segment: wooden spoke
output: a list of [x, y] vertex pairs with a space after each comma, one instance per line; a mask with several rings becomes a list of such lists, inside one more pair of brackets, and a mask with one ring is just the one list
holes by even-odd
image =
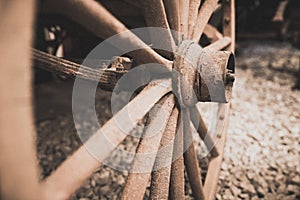
[[199, 11], [196, 22], [193, 34], [192, 33], [192, 37], [195, 42], [199, 42], [199, 41], [204, 30], [206, 25], [207, 25], [210, 18], [218, 4], [218, 0], [206, 0], [203, 4]]
[[[32, 75], [30, 57], [30, 46], [32, 43], [35, 0], [29, 0], [27, 1], [1, 1], [0, 6], [0, 14], [1, 20], [0, 27], [1, 31], [0, 46], [1, 57], [0, 64], [1, 65], [0, 72], [1, 74], [0, 87], [1, 94], [0, 99], [1, 104], [0, 121], [1, 132], [0, 137], [0, 199], [41, 199], [39, 184], [39, 174], [37, 157], [35, 152], [36, 148], [35, 138], [36, 138], [32, 105]], [[20, 12], [21, 16], [17, 17]]]
[[195, 25], [197, 18], [199, 9], [201, 2], [201, 0], [190, 0], [189, 7], [189, 12], [188, 29], [188, 33], [189, 31], [188, 37], [191, 38], [192, 38], [193, 30], [194, 32]]
[[213, 42], [217, 41], [223, 38], [223, 35], [213, 26], [209, 24], [208, 23], [205, 27], [204, 32], [205, 35]]
[[209, 164], [207, 174], [205, 180], [204, 187], [204, 191], [205, 199], [208, 200], [214, 200], [215, 198], [216, 193], [217, 189], [217, 185], [221, 168], [222, 161], [223, 157], [223, 152], [225, 144], [226, 138], [226, 133], [228, 125], [228, 117], [227, 117], [229, 105], [227, 104], [219, 104], [219, 107], [217, 117], [218, 117], [217, 128], [216, 128], [219, 134], [218, 134], [220, 138], [217, 142], [216, 147], [219, 153], [219, 155], [211, 160]]
[[[128, 177], [125, 185], [123, 191], [121, 199], [127, 200], [136, 199], [143, 199], [146, 188], [151, 175], [156, 156], [159, 149], [159, 145], [164, 131], [166, 127], [173, 108], [175, 103], [173, 95], [169, 95], [161, 100], [160, 102], [153, 107], [152, 111], [154, 112], [153, 117], [147, 125], [145, 132], [143, 136], [137, 149], [136, 156], [133, 162], [131, 167], [131, 171]], [[162, 120], [162, 115], [164, 117]]]
[[176, 130], [177, 121], [179, 112], [177, 108], [175, 107], [168, 122], [167, 126], [161, 141], [160, 144], [160, 148], [159, 146], [160, 151], [155, 161], [154, 168], [152, 173], [151, 186], [150, 195], [150, 199], [168, 199], [169, 188], [171, 169], [173, 151], [174, 141]]
[[163, 2], [163, 0], [142, 0], [142, 7], [146, 24], [149, 27], [158, 27], [166, 29], [168, 31], [162, 33], [163, 32], [151, 31], [150, 29], [150, 36], [153, 43], [159, 43], [164, 45], [167, 49], [172, 50], [172, 52], [162, 51], [159, 52], [162, 54], [170, 58], [173, 56], [173, 52], [175, 52], [175, 46], [176, 46], [172, 36], [167, 18], [165, 8]]
[[226, 50], [230, 51], [233, 53], [234, 53], [235, 47], [235, 0], [228, 0], [227, 2], [226, 0], [223, 6], [224, 8], [223, 14], [224, 16], [223, 23], [223, 33], [224, 37], [228, 37], [231, 38], [232, 43], [231, 41], [230, 47], [229, 45]]
[[176, 41], [177, 39], [177, 43], [180, 43], [181, 39], [181, 35], [180, 18], [180, 12], [179, 1], [177, 0], [163, 0], [164, 2], [166, 12], [170, 28], [175, 31], [177, 31], [177, 35], [175, 36], [174, 36]]
[[230, 37], [224, 37], [211, 44], [205, 47], [205, 49], [217, 50], [221, 50], [225, 48], [230, 45], [232, 40], [231, 39]]
[[280, 1], [276, 12], [272, 20], [272, 21], [277, 22], [283, 22], [284, 20], [284, 14], [286, 9], [289, 2], [289, 0], [284, 0]]
[[180, 22], [182, 32], [187, 39], [188, 36], [188, 32], [189, 24], [188, 26], [189, 14], [189, 0], [179, 0], [180, 8], [180, 20], [181, 24]]
[[184, 131], [185, 137], [184, 135], [185, 143], [190, 146], [186, 148], [188, 149], [184, 152], [184, 161], [186, 170], [191, 187], [193, 197], [197, 200], [204, 200], [204, 196], [200, 169], [198, 159], [196, 154], [192, 136], [190, 124], [190, 119], [189, 115], [188, 110], [183, 110], [184, 116]]
[[184, 188], [185, 184], [184, 177], [184, 165], [183, 152], [184, 148], [183, 139], [183, 120], [181, 114], [179, 118], [178, 118], [176, 135], [175, 138], [174, 143], [173, 158], [173, 162], [171, 168], [171, 176], [169, 194], [169, 198], [173, 200], [180, 200], [185, 199], [185, 192]]
[[99, 3], [93, 0], [79, 0], [75, 1], [71, 0], [66, 0], [62, 1], [58, 0], [47, 0], [43, 2], [44, 6], [51, 5], [55, 4], [58, 12], [65, 15], [83, 26], [101, 38], [105, 39], [114, 35], [122, 33], [119, 38], [115, 41], [111, 41], [112, 45], [113, 45], [120, 49], [125, 51], [129, 48], [140, 49], [139, 51], [134, 51], [129, 54], [138, 62], [141, 63], [157, 63], [162, 64], [166, 66], [170, 69], [172, 68], [172, 62], [167, 60], [161, 56], [148, 46], [140, 39], [136, 35], [131, 32], [117, 19]]
[[191, 109], [190, 110], [191, 120], [197, 131], [200, 137], [204, 142], [208, 150], [212, 156], [212, 157], [216, 157], [218, 154], [217, 150], [214, 145], [215, 145], [214, 141], [213, 140], [208, 133], [208, 129], [200, 113], [198, 108], [196, 106]]
[[[44, 183], [45, 194], [52, 197], [52, 199], [67, 199], [83, 182], [87, 178], [101, 165], [101, 161], [105, 160], [116, 147], [124, 140], [126, 136], [153, 106], [159, 99], [171, 90], [171, 80], [159, 80], [151, 83], [125, 107], [121, 110], [103, 126], [81, 147], [56, 170]], [[118, 121], [122, 120], [123, 127], [118, 127]], [[130, 119], [128, 119], [128, 113], [130, 113]]]
[[[54, 73], [63, 75], [69, 77], [75, 78], [77, 77], [88, 80], [98, 82], [99, 86], [103, 89], [107, 90], [112, 91], [117, 83], [120, 77], [129, 70], [123, 69], [117, 69], [112, 66], [112, 67], [105, 69], [95, 69], [78, 64], [46, 53], [33, 49], [32, 52], [32, 59], [34, 63], [34, 66], [41, 68]], [[122, 61], [116, 60], [122, 67]], [[118, 58], [122, 59], [121, 57]], [[127, 64], [131, 65], [130, 63]]]

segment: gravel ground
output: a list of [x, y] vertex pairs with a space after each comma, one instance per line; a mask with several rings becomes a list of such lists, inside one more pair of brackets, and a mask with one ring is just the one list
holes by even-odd
[[300, 104], [300, 91], [291, 89], [300, 77], [296, 72], [299, 71], [300, 51], [292, 47], [288, 44], [270, 41], [271, 42], [247, 42], [239, 43], [237, 54], [237, 80], [234, 91], [229, 129], [225, 151], [225, 156], [219, 183], [219, 190], [217, 199], [266, 199], [270, 200], [279, 199], [300, 199], [300, 112], [299, 108]]
[[[231, 113], [230, 123], [225, 151], [225, 156], [220, 178], [217, 199], [300, 199], [300, 170], [299, 166], [300, 160], [300, 114], [299, 109], [300, 91], [291, 89], [300, 77], [295, 75], [299, 67], [300, 51], [293, 48], [288, 44], [276, 42], [263, 42], [252, 41], [248, 42], [239, 42], [237, 56], [237, 81], [235, 87]], [[37, 141], [38, 156], [41, 168], [41, 180], [51, 174], [67, 156], [80, 146], [81, 142], [77, 136], [71, 112], [72, 82], [39, 84], [36, 89], [36, 121], [38, 134]], [[83, 200], [92, 199], [118, 199], [128, 173], [124, 171], [117, 171], [105, 166], [98, 169], [74, 195], [71, 199], [79, 199]], [[96, 108], [100, 125], [110, 118], [109, 105], [110, 93], [99, 91], [97, 95]], [[138, 142], [132, 137], [127, 137], [120, 147], [132, 152], [136, 149]], [[121, 156], [116, 156], [113, 161], [123, 164], [127, 170], [131, 161]], [[78, 128], [82, 131], [96, 127], [88, 121], [84, 121]], [[135, 134], [140, 134], [142, 127], [134, 130]], [[187, 199], [189, 199], [190, 190], [187, 184]], [[144, 196], [148, 197], [149, 192]]]

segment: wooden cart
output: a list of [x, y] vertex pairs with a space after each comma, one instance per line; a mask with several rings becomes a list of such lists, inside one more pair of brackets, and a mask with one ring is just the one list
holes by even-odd
[[[148, 125], [144, 135], [150, 134], [151, 127], [161, 123], [164, 128], [153, 137], [141, 139], [137, 152], [156, 151], [173, 141], [171, 151], [166, 151], [164, 155], [156, 155], [149, 158], [148, 166], [152, 167], [162, 159], [174, 157], [176, 151], [178, 156], [169, 165], [152, 172], [142, 173], [130, 173], [122, 193], [122, 199], [143, 199], [148, 182], [151, 177], [151, 199], [184, 199], [184, 169], [186, 170], [194, 199], [214, 199], [222, 160], [228, 122], [228, 113], [231, 89], [234, 79], [234, 58], [233, 54], [235, 45], [235, 11], [234, 0], [225, 0], [220, 2], [216, 0], [145, 0], [40, 0], [36, 8], [37, 12], [35, 22], [39, 21], [45, 26], [53, 26], [68, 27], [69, 22], [63, 22], [55, 16], [63, 16], [71, 21], [71, 30], [84, 29], [104, 40], [120, 33], [120, 42], [136, 50], [121, 56], [131, 58], [137, 65], [147, 63], [157, 63], [163, 66], [162, 69], [150, 69], [151, 73], [167, 73], [175, 70], [180, 74], [179, 78], [165, 76], [150, 83], [141, 90], [134, 99], [112, 118], [54, 172], [41, 183], [38, 178], [38, 170], [34, 147], [34, 130], [31, 103], [31, 74], [30, 59], [38, 67], [69, 76], [86, 79], [99, 82], [99, 86], [108, 89], [113, 89], [115, 82], [100, 76], [104, 76], [118, 78], [129, 70], [91, 68], [50, 54], [36, 49], [30, 49], [33, 32], [35, 2], [31, 0], [0, 2], [2, 35], [0, 39], [1, 61], [1, 111], [0, 122], [1, 126], [0, 143], [0, 179], [1, 198], [6, 199], [68, 199], [101, 163], [85, 148], [90, 145], [100, 144], [94, 151], [106, 159], [114, 149], [110, 145], [103, 149], [107, 137], [116, 146], [122, 142], [126, 136], [119, 129], [114, 121], [128, 111], [135, 122], [141, 121], [150, 110], [159, 105], [161, 109], [154, 109], [154, 117]], [[158, 27], [166, 30], [162, 43], [170, 52], [153, 49], [135, 34], [130, 31], [128, 27], [132, 28], [145, 27]], [[201, 178], [201, 171], [193, 142], [187, 143], [191, 140], [191, 123], [195, 126], [201, 138], [210, 151], [210, 161], [204, 183]], [[196, 105], [197, 101], [208, 102], [218, 102], [218, 108], [215, 116], [217, 120], [212, 130], [219, 132], [216, 142], [208, 133], [208, 129], [199, 109]], [[207, 85], [209, 80], [222, 85], [221, 98], [213, 98]], [[69, 57], [75, 57], [80, 49], [75, 47], [81, 43], [71, 40], [73, 47], [63, 53]], [[65, 36], [54, 29], [55, 43], [51, 43], [52, 47], [63, 44]], [[197, 56], [196, 71], [186, 61], [186, 57]], [[137, 168], [144, 162], [135, 158], [131, 168]], [[167, 115], [164, 122], [154, 118], [162, 114]], [[204, 79], [197, 70], [204, 70], [208, 79]], [[136, 124], [128, 124], [126, 130], [131, 131]], [[190, 97], [191, 87], [196, 94], [196, 99]], [[208, 57], [211, 62], [206, 63]]]

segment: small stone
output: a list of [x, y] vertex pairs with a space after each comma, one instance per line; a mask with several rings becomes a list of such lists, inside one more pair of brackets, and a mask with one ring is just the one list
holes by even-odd
[[100, 173], [99, 173], [96, 178], [96, 182], [100, 185], [104, 185], [109, 183], [110, 178], [110, 174], [109, 171], [104, 171]]
[[116, 180], [117, 184], [119, 185], [123, 185], [125, 182], [125, 180], [123, 176], [118, 176]]
[[264, 189], [262, 187], [258, 187], [256, 190], [258, 195], [260, 198], [264, 198], [265, 197], [265, 193], [266, 193]]
[[241, 193], [241, 190], [235, 186], [231, 186], [230, 189], [233, 195], [236, 197]]
[[105, 195], [109, 193], [110, 191], [110, 187], [107, 185], [104, 186], [99, 189], [99, 191], [101, 195]]
[[291, 194], [295, 194], [299, 189], [296, 185], [290, 185], [292, 184], [288, 185], [286, 189], [287, 193], [291, 195]]
[[245, 193], [240, 194], [238, 197], [240, 197], [240, 198], [245, 200], [248, 199], [249, 199], [249, 195]]

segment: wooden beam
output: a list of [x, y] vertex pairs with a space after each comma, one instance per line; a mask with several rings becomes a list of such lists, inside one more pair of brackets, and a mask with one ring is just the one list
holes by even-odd
[[[94, 171], [102, 165], [102, 163], [111, 153], [125, 138], [130, 131], [133, 130], [137, 123], [142, 120], [145, 115], [154, 105], [163, 96], [171, 90], [171, 80], [159, 80], [149, 84], [146, 88], [131, 101], [98, 130], [91, 138], [60, 166], [51, 176], [47, 178], [43, 184], [43, 189], [46, 196], [50, 196], [54, 199], [67, 199]], [[121, 120], [124, 126], [120, 127], [119, 121]], [[128, 117], [128, 113], [130, 113], [130, 118]]]
[[188, 38], [188, 34], [189, 22], [188, 23], [189, 17], [189, 0], [179, 0], [180, 11], [180, 15], [181, 19], [180, 20], [181, 30], [186, 40]]
[[223, 16], [224, 14], [223, 21], [223, 33], [224, 37], [228, 37], [231, 38], [231, 42], [230, 46], [227, 47], [226, 50], [231, 52], [234, 53], [235, 49], [235, 0], [230, 0], [226, 1], [224, 0], [222, 6], [223, 4]]
[[179, 112], [178, 108], [174, 107], [173, 111], [169, 120], [161, 141], [160, 143], [159, 152], [156, 158], [152, 174], [151, 182], [150, 199], [168, 199], [169, 193], [169, 189], [171, 170], [173, 150], [174, 144], [174, 140], [176, 132], [177, 121]]
[[219, 40], [223, 38], [223, 35], [213, 26], [209, 24], [208, 24], [205, 26], [204, 33], [212, 42], [212, 43]]
[[188, 37], [190, 40], [192, 37], [192, 35], [194, 31], [195, 26], [197, 19], [199, 9], [201, 2], [201, 0], [190, 0], [189, 7], [189, 12], [188, 29], [189, 29], [188, 32], [189, 32]]
[[183, 148], [187, 150], [184, 153], [184, 159], [185, 167], [188, 177], [189, 181], [192, 191], [192, 196], [197, 200], [204, 200], [203, 186], [202, 185], [201, 170], [199, 166], [199, 162], [197, 156], [194, 145], [191, 131], [189, 111], [185, 108], [182, 112], [184, 113], [184, 138], [186, 146], [187, 147]]
[[180, 8], [179, 1], [177, 0], [163, 0], [164, 2], [166, 12], [169, 24], [169, 25], [172, 31], [173, 30], [177, 32], [177, 33], [174, 37], [175, 40], [177, 40], [177, 44], [179, 44], [180, 43], [182, 38], [181, 34], [180, 17]]
[[125, 200], [138, 199], [143, 199], [153, 168], [161, 140], [163, 134], [167, 125], [172, 111], [175, 103], [173, 95], [169, 95], [162, 99], [152, 110], [153, 114], [149, 124], [146, 124], [146, 128], [142, 138], [137, 149], [136, 155], [132, 164], [131, 169], [123, 190], [121, 199]]
[[[107, 10], [98, 2], [93, 0], [66, 0], [62, 1], [58, 0], [46, 0], [41, 3], [46, 6], [54, 7], [57, 11], [59, 13], [66, 16], [89, 30], [97, 36], [101, 38], [106, 39], [112, 36], [119, 34], [119, 36], [114, 40], [110, 40], [110, 43], [126, 53], [127, 53], [128, 49], [133, 49], [137, 51], [128, 52], [139, 64], [150, 63], [156, 63], [164, 65], [170, 70], [172, 69], [172, 62], [168, 60], [161, 56], [152, 49], [133, 33], [126, 28], [124, 24], [117, 19]], [[78, 13], [80, 13], [80, 17], [78, 17]]]
[[277, 10], [272, 20], [272, 21], [277, 22], [283, 22], [284, 20], [284, 14], [287, 6], [289, 2], [289, 0], [281, 0], [279, 3]]
[[35, 138], [36, 138], [32, 105], [32, 71], [30, 59], [30, 47], [32, 44], [34, 15], [35, 11], [35, 1], [31, 0], [25, 1], [1, 1], [0, 15], [1, 19], [0, 28], [1, 32], [0, 43], [0, 53], [1, 57], [0, 62], [0, 71], [1, 75], [0, 84], [0, 125], [1, 129], [0, 136], [0, 199], [9, 200], [33, 199], [34, 200], [43, 199], [40, 192], [39, 182], [38, 165], [36, 154]]
[[180, 114], [178, 118], [176, 134], [174, 142], [173, 159], [172, 157], [173, 161], [171, 168], [171, 175], [169, 193], [169, 198], [173, 200], [180, 200], [185, 199], [185, 186], [184, 165], [183, 152], [184, 148], [183, 139], [184, 139], [183, 132], [183, 119], [181, 115]]
[[[127, 72], [130, 67], [132, 63], [131, 59], [119, 57], [112, 61], [111, 67], [107, 66], [102, 69], [98, 69], [84, 66], [52, 55], [38, 50], [32, 49], [32, 59], [35, 66], [57, 74], [63, 75], [69, 77], [76, 78], [76, 77], [84, 79], [91, 81], [96, 81], [102, 89], [112, 91], [117, 83], [121, 76]], [[121, 66], [125, 66], [122, 69]], [[117, 62], [118, 64], [114, 63]]]
[[217, 50], [221, 50], [224, 49], [230, 45], [232, 41], [230, 37], [224, 37], [220, 39], [205, 47], [205, 49]]
[[205, 200], [215, 200], [220, 171], [221, 171], [221, 166], [223, 159], [224, 149], [226, 138], [226, 134], [228, 126], [229, 104], [219, 104], [219, 106], [217, 116], [218, 121], [216, 127], [217, 134], [219, 138], [219, 139], [216, 144], [216, 148], [219, 153], [220, 154], [216, 157], [212, 158], [209, 164], [206, 177], [205, 180], [204, 186], [204, 190]]
[[194, 31], [192, 35], [193, 41], [198, 42], [200, 42], [199, 41], [204, 30], [206, 25], [207, 25], [210, 18], [218, 4], [218, 0], [206, 0], [203, 4], [199, 11], [196, 22]]
[[218, 152], [216, 148], [215, 147], [215, 143], [208, 133], [208, 129], [200, 113], [199, 109], [196, 106], [191, 109], [190, 110], [191, 120], [197, 131], [200, 137], [203, 141], [211, 155], [214, 157], [218, 156]]
[[168, 22], [164, 4], [162, 0], [141, 0], [142, 9], [144, 14], [144, 18], [148, 27], [158, 27], [164, 29], [164, 31], [153, 31], [149, 30], [149, 33], [151, 38], [151, 42], [156, 46], [155, 44], [163, 45], [165, 48], [169, 50], [170, 51], [158, 51], [160, 54], [165, 56], [171, 59], [173, 56], [173, 52], [175, 52], [175, 48], [176, 46], [171, 33], [169, 24]]

